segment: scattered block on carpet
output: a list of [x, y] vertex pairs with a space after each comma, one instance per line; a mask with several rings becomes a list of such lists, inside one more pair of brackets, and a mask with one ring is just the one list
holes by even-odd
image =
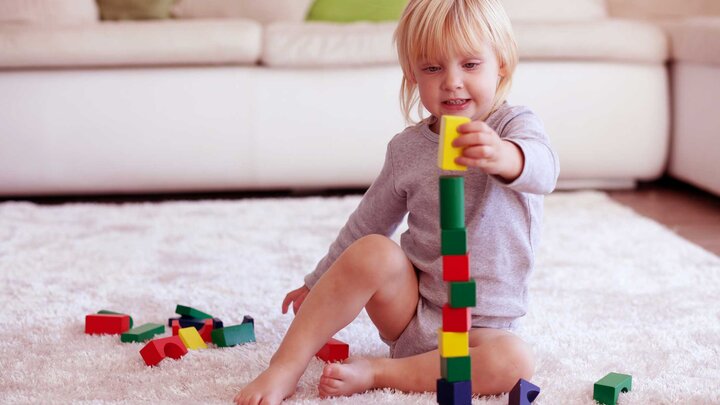
[[178, 336], [186, 347], [190, 350], [195, 350], [206, 349], [207, 345], [196, 328], [192, 327], [187, 327], [179, 329]]
[[156, 335], [163, 334], [165, 331], [165, 326], [161, 324], [153, 323], [147, 323], [137, 327], [129, 329], [129, 330], [121, 335], [121, 342], [144, 342], [151, 339]]
[[212, 333], [214, 329], [213, 325], [214, 325], [213, 319], [205, 319], [205, 323], [203, 327], [199, 330], [198, 331], [199, 334], [202, 338], [204, 342], [212, 342]]
[[632, 376], [629, 375], [611, 372], [594, 384], [593, 397], [594, 400], [606, 405], [615, 405], [618, 399], [620, 392], [626, 392], [631, 391], [632, 381]]
[[439, 142], [438, 167], [443, 170], [467, 171], [467, 167], [455, 163], [455, 159], [461, 156], [462, 148], [452, 146], [453, 141], [461, 135], [456, 129], [461, 125], [467, 122], [471, 122], [469, 118], [459, 116], [443, 115], [441, 119], [440, 137]]
[[171, 328], [172, 334], [173, 336], [177, 336], [180, 328], [179, 322], [177, 319], [171, 321]]
[[104, 309], [99, 311], [98, 310], [97, 314], [107, 314], [122, 315], [126, 315], [130, 316], [129, 327], [131, 330], [133, 327], [133, 319], [130, 315], [123, 313], [107, 310]]
[[[172, 321], [178, 321], [181, 328], [188, 327], [192, 326], [199, 330], [205, 326], [205, 322], [207, 318], [196, 318], [185, 316], [179, 317], [173, 317], [168, 319], [168, 326], [172, 326]], [[216, 318], [212, 318], [213, 324], [213, 328], [216, 329], [222, 328], [224, 325], [222, 319]]]
[[441, 377], [448, 382], [452, 382], [467, 381], [471, 380], [471, 356], [464, 356], [462, 357], [441, 357]]
[[86, 315], [85, 324], [85, 334], [122, 334], [130, 329], [130, 316], [123, 314], [92, 314]]
[[448, 283], [448, 303], [452, 308], [471, 307], [476, 307], [476, 283], [474, 279], [470, 280], [465, 282], [452, 282]]
[[469, 356], [469, 332], [447, 332], [439, 328], [438, 331], [438, 347], [441, 357], [460, 357]]
[[342, 361], [346, 360], [349, 356], [349, 345], [339, 340], [334, 338], [330, 338], [326, 344], [316, 353], [316, 357], [317, 357], [326, 362], [333, 362]]
[[471, 326], [471, 310], [469, 307], [455, 308], [450, 307], [450, 305], [446, 303], [442, 309], [442, 330], [448, 332], [466, 332], [470, 330]]
[[510, 392], [508, 404], [511, 405], [528, 405], [534, 401], [540, 393], [540, 388], [537, 386], [523, 379], [519, 379], [519, 380]]
[[177, 336], [168, 337], [156, 339], [149, 342], [140, 350], [140, 354], [145, 362], [147, 366], [155, 366], [166, 357], [178, 359], [188, 353], [188, 349], [183, 343], [181, 339]]
[[471, 381], [466, 381], [450, 382], [441, 378], [437, 380], [436, 388], [437, 390], [437, 396], [436, 398], [439, 405], [470, 405], [472, 400], [472, 392]]
[[180, 315], [184, 315], [191, 318], [208, 319], [212, 319], [213, 316], [204, 312], [189, 306], [177, 305], [175, 312]]
[[448, 255], [442, 256], [443, 281], [447, 282], [451, 282], [455, 281], [462, 282], [470, 280], [469, 263], [469, 253], [464, 255]]
[[254, 323], [248, 322], [236, 325], [213, 330], [211, 334], [212, 342], [221, 347], [230, 347], [251, 342], [255, 342]]

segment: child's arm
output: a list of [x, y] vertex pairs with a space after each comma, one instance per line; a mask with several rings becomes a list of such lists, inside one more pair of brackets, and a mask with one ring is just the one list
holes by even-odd
[[462, 135], [453, 142], [453, 146], [464, 148], [461, 156], [456, 159], [456, 163], [469, 167], [477, 167], [487, 174], [499, 176], [509, 184], [521, 175], [524, 165], [524, 156], [521, 149], [514, 143], [503, 139], [489, 126], [484, 121], [473, 121], [459, 127], [458, 130]]

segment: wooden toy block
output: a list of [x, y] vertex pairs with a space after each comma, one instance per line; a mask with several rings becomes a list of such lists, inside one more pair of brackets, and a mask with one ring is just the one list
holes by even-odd
[[[179, 317], [168, 318], [168, 326], [172, 326], [172, 321], [176, 320], [179, 321], [180, 327], [188, 327], [192, 326], [199, 330], [203, 328], [205, 324], [206, 319], [195, 318], [184, 316]], [[213, 322], [213, 329], [218, 329], [223, 327], [223, 321], [218, 318], [212, 318]]]
[[166, 357], [178, 359], [185, 355], [188, 351], [186, 347], [178, 336], [172, 336], [168, 337], [152, 340], [145, 345], [140, 351], [140, 353], [145, 362], [149, 366], [155, 366]]
[[459, 176], [441, 176], [439, 180], [440, 190], [440, 221], [441, 229], [460, 229], [465, 228], [465, 212], [464, 189], [464, 178]]
[[452, 308], [449, 304], [445, 304], [442, 309], [442, 330], [446, 332], [466, 332], [470, 330], [471, 326], [471, 311], [469, 307], [456, 308]]
[[474, 307], [476, 306], [476, 283], [474, 279], [469, 280], [471, 281], [463, 282], [452, 282], [448, 283], [448, 303], [451, 308]]
[[442, 378], [449, 382], [467, 381], [471, 380], [471, 356], [464, 356], [462, 357], [441, 357], [441, 374]]
[[466, 381], [450, 382], [441, 378], [437, 380], [437, 402], [441, 405], [470, 405], [472, 400], [472, 388], [471, 381]]
[[320, 350], [315, 356], [326, 362], [331, 362], [342, 361], [346, 360], [349, 356], [349, 345], [343, 342], [333, 338], [331, 338]]
[[462, 228], [463, 229], [441, 229], [441, 253], [443, 256], [448, 255], [467, 255], [467, 238], [466, 229]]
[[172, 320], [171, 325], [172, 330], [172, 334], [173, 336], [177, 336], [180, 328], [179, 321], [177, 320]]
[[206, 319], [205, 321], [205, 325], [199, 330], [198, 331], [199, 334], [205, 342], [212, 342], [212, 332], [214, 329], [213, 327], [214, 323], [212, 319]]
[[123, 314], [92, 314], [86, 315], [85, 326], [85, 334], [122, 334], [130, 329], [130, 316]]
[[462, 152], [462, 148], [456, 148], [452, 146], [452, 142], [460, 135], [456, 128], [466, 122], [470, 122], [470, 118], [458, 116], [444, 115], [441, 118], [441, 126], [439, 138], [438, 167], [443, 170], [467, 171], [466, 166], [459, 165], [455, 163], [455, 158], [460, 157]]
[[441, 357], [460, 357], [469, 356], [469, 332], [446, 332], [441, 329], [438, 329], [438, 339], [439, 341], [438, 346], [439, 352]]
[[190, 350], [206, 349], [208, 347], [196, 328], [192, 327], [188, 327], [179, 329], [178, 336], [186, 347]]
[[[103, 310], [98, 311], [97, 314], [105, 314], [124, 315], [129, 315], [127, 314], [117, 312], [103, 309]], [[131, 330], [133, 327], [133, 319], [130, 315], [129, 327]]]
[[540, 393], [540, 388], [537, 386], [521, 378], [516, 384], [509, 394], [509, 398], [508, 405], [528, 405], [532, 403]]
[[161, 324], [151, 323], [147, 323], [135, 328], [132, 328], [126, 332], [121, 335], [121, 342], [143, 342], [152, 339], [156, 335], [163, 334], [165, 331], [165, 326]]
[[448, 282], [455, 281], [459, 281], [461, 282], [470, 280], [469, 261], [469, 254], [463, 255], [450, 255], [442, 256], [443, 264], [443, 281]]
[[626, 392], [631, 391], [632, 385], [632, 376], [629, 375], [611, 372], [594, 384], [593, 399], [601, 404], [610, 405], [615, 405], [618, 399], [620, 392]]
[[[252, 323], [254, 326], [254, 318], [248, 315], [244, 315], [242, 323], [244, 324], [245, 323]], [[221, 325], [220, 327], [222, 327]]]
[[180, 315], [184, 315], [188, 317], [194, 318], [205, 319], [212, 319], [213, 316], [189, 306], [177, 305], [176, 308], [176, 313]]
[[245, 322], [239, 325], [236, 325], [213, 330], [211, 334], [212, 340], [218, 347], [229, 347], [256, 341], [254, 330], [254, 323], [250, 322]]

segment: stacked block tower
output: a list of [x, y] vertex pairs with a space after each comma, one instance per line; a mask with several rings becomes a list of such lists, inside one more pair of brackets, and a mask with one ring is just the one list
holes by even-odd
[[[470, 276], [465, 223], [464, 177], [457, 175], [441, 175], [439, 179], [441, 250], [443, 269], [443, 280], [448, 284], [448, 301], [442, 308], [442, 328], [438, 330], [438, 344], [441, 361], [441, 378], [437, 380], [437, 402], [442, 405], [470, 404], [472, 395], [471, 376], [471, 359], [469, 353], [469, 335], [471, 315], [471, 308], [476, 305], [475, 282]], [[471, 120], [465, 117], [451, 116], [443, 116], [441, 123], [438, 159], [438, 165], [442, 171], [465, 171], [466, 167], [458, 165], [453, 161], [461, 154], [461, 149], [452, 147], [453, 140], [459, 136], [457, 127]]]

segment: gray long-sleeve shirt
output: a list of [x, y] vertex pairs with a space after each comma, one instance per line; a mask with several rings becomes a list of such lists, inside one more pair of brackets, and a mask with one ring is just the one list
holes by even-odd
[[[473, 167], [464, 172], [466, 224], [471, 276], [477, 283], [477, 305], [472, 310], [473, 326], [506, 327], [527, 312], [528, 278], [534, 265], [534, 252], [539, 242], [543, 205], [543, 195], [551, 192], [555, 187], [559, 171], [559, 163], [539, 118], [527, 108], [505, 103], [485, 120], [502, 138], [513, 142], [520, 147], [524, 155], [524, 166], [519, 178], [508, 184]], [[442, 258], [440, 252], [439, 195], [438, 179], [441, 174], [459, 174], [441, 171], [437, 166], [438, 135], [431, 131], [426, 122], [407, 128], [389, 142], [383, 168], [330, 247], [327, 255], [321, 259], [314, 271], [305, 277], [305, 284], [311, 288], [346, 248], [361, 237], [371, 234], [391, 235], [408, 212], [408, 230], [401, 235], [401, 247], [419, 272], [419, 294], [439, 308], [447, 301], [446, 283], [442, 280]]]

